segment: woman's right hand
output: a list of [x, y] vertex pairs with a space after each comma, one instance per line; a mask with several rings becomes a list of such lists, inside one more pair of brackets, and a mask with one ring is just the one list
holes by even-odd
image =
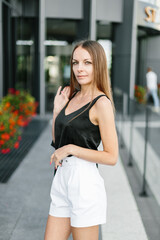
[[70, 91], [70, 87], [68, 86], [63, 89], [63, 91], [61, 91], [62, 87], [63, 86], [60, 86], [57, 91], [56, 95], [54, 99], [54, 110], [53, 110], [56, 114], [60, 114], [59, 113], [63, 108], [69, 100]]

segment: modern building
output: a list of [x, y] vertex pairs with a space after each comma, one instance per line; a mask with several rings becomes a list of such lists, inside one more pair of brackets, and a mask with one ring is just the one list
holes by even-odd
[[134, 95], [134, 84], [145, 85], [145, 77], [147, 66], [151, 66], [157, 73], [160, 79], [160, 50], [159, 46], [160, 42], [160, 0], [75, 0], [0, 0], [0, 98], [7, 94], [8, 88], [17, 87], [28, 89], [40, 104], [39, 111], [42, 115], [52, 110], [54, 95], [59, 85], [66, 85], [69, 81], [70, 71], [69, 67], [71, 51], [76, 41], [84, 39], [90, 39], [99, 41], [104, 47], [106, 51], [111, 79], [113, 89], [119, 88], [130, 96]]

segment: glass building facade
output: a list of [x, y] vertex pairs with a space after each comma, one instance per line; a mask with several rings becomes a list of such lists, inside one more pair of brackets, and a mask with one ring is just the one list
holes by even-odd
[[[39, 5], [38, 1], [32, 1], [35, 3], [30, 5], [31, 1], [13, 1], [2, 1], [2, 51], [3, 75], [1, 81], [3, 81], [3, 87], [2, 91], [3, 95], [6, 95], [8, 91], [8, 88], [21, 88], [29, 90], [32, 95], [37, 99], [39, 99], [39, 94], [38, 92], [39, 84], [38, 77], [39, 79], [38, 46], [39, 45], [38, 38], [38, 13]], [[32, 10], [30, 11], [25, 8], [30, 8], [30, 6]]]
[[[135, 82], [144, 85], [144, 79], [146, 66], [150, 64], [159, 72], [158, 64], [160, 61], [160, 54], [158, 49], [159, 41], [159, 30], [156, 22], [148, 22], [145, 20], [147, 16], [145, 8], [149, 6], [153, 9], [149, 11], [148, 18], [154, 12], [158, 18], [160, 1], [156, 0], [145, 1], [139, 0], [134, 1], [132, 0], [70, 0], [69, 2], [62, 0], [1, 0], [0, 5], [0, 97], [6, 95], [9, 88], [21, 88], [29, 90], [39, 103], [39, 113], [44, 114], [52, 111], [54, 97], [59, 85], [65, 86], [69, 84], [70, 72], [70, 56], [75, 42], [84, 39], [91, 39], [99, 41], [103, 46], [106, 51], [112, 86], [114, 88], [119, 88], [132, 95]], [[150, 46], [154, 41], [157, 63], [154, 62], [154, 57], [150, 50]]]

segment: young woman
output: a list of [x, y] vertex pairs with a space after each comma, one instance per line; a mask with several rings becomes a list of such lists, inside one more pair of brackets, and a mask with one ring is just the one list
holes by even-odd
[[[106, 56], [102, 47], [98, 42], [86, 40], [77, 44], [74, 49], [71, 58], [71, 74], [70, 87], [66, 87], [62, 92], [59, 86], [54, 102], [52, 134], [53, 138], [52, 145], [56, 148], [51, 157], [51, 163], [54, 161], [57, 171], [53, 180], [51, 191], [51, 202], [45, 235], [45, 240], [67, 240], [71, 232], [74, 240], [98, 240], [99, 224], [104, 224], [106, 221], [106, 213], [107, 201], [103, 178], [100, 175], [96, 164], [115, 165], [117, 161], [118, 153], [118, 145], [114, 119], [114, 106], [111, 93], [110, 82], [108, 76]], [[102, 139], [103, 151], [97, 151], [97, 147]]]

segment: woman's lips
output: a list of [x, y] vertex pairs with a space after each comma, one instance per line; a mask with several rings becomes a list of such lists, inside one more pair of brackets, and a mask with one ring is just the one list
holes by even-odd
[[76, 77], [81, 78], [87, 77], [87, 75], [79, 75]]

